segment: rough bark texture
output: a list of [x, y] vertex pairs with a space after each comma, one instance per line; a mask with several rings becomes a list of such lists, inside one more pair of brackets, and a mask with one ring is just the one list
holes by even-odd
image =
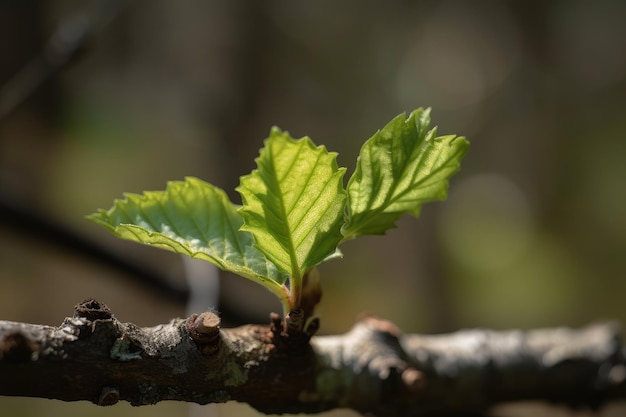
[[481, 411], [501, 402], [534, 399], [597, 408], [607, 401], [626, 398], [626, 366], [618, 326], [612, 323], [599, 324], [578, 330], [561, 328], [526, 331], [497, 332], [485, 330], [468, 330], [437, 336], [404, 335], [390, 322], [370, 317], [361, 319], [350, 332], [338, 336], [311, 337], [319, 324], [314, 321], [305, 329], [296, 311], [284, 321], [274, 315], [269, 326], [249, 325], [231, 329], [220, 329], [218, 315], [208, 312], [149, 328], [119, 322], [104, 305], [94, 300], [87, 300], [76, 306], [74, 315], [57, 327], [0, 321], [0, 395], [53, 398], [67, 401], [88, 400], [100, 405], [111, 405], [123, 399], [134, 405], [153, 404], [162, 400], [176, 400], [200, 403], [235, 401], [246, 402], [265, 413], [315, 413], [338, 407], [346, 407], [381, 416], [411, 415], [419, 416]]

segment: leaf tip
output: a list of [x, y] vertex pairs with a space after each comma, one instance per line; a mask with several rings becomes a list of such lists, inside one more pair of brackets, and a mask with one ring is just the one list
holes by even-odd
[[275, 125], [273, 125], [270, 129], [270, 134], [276, 133], [274, 134], [279, 134], [283, 133], [283, 131], [279, 126]]
[[100, 223], [103, 214], [102, 213], [103, 209], [99, 209], [95, 212], [91, 213], [84, 216], [84, 219], [97, 223]]

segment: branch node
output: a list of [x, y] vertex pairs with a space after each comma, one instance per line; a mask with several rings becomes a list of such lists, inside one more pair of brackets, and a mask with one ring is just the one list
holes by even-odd
[[19, 331], [13, 331], [5, 334], [0, 341], [0, 359], [15, 363], [32, 361], [37, 359], [39, 348], [38, 343]]
[[304, 310], [297, 308], [299, 309], [294, 309], [290, 311], [286, 318], [287, 329], [287, 333], [292, 335], [297, 334], [302, 332], [304, 328]]
[[113, 318], [113, 315], [110, 309], [105, 304], [98, 301], [92, 298], [83, 301], [75, 306], [74, 311], [74, 318], [84, 318], [90, 321], [103, 320], [108, 320]]
[[308, 319], [305, 325], [304, 330], [305, 334], [310, 338], [314, 336], [316, 334], [320, 327], [320, 321], [319, 317], [313, 317], [309, 319]]
[[303, 309], [295, 309], [290, 311], [284, 321], [278, 313], [271, 313], [270, 316], [271, 323], [269, 329], [270, 331], [268, 335], [272, 338], [268, 342], [273, 345], [272, 354], [276, 357], [290, 357], [292, 358], [305, 356], [310, 349], [310, 340], [313, 335], [319, 328], [319, 319], [315, 317], [305, 321], [305, 315]]
[[414, 394], [419, 393], [425, 386], [425, 377], [424, 373], [414, 368], [407, 368], [402, 372], [401, 377], [403, 383], [408, 393]]
[[98, 399], [98, 405], [103, 406], [108, 406], [116, 404], [120, 398], [120, 393], [118, 388], [112, 387], [104, 387], [102, 390], [100, 395]]
[[362, 315], [359, 318], [359, 322], [363, 323], [372, 329], [377, 331], [388, 335], [395, 338], [399, 338], [402, 334], [402, 332], [395, 324], [390, 321], [373, 316], [369, 315]]
[[186, 327], [192, 340], [198, 344], [202, 353], [205, 355], [211, 355], [217, 352], [220, 333], [220, 328], [221, 320], [217, 314], [211, 311], [206, 311], [206, 312], [191, 315], [187, 320]]
[[622, 365], [623, 364], [619, 364], [614, 366], [610, 369], [608, 377], [613, 384], [614, 385], [622, 384], [626, 379], [626, 366]]
[[286, 333], [286, 328], [284, 327], [284, 323], [280, 314], [273, 312], [271, 313], [270, 314], [271, 330], [272, 332], [275, 336], [282, 333]]

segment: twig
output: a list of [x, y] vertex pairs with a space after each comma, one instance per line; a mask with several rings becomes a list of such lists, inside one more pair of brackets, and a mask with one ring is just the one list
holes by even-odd
[[49, 79], [70, 63], [87, 44], [96, 28], [100, 28], [107, 24], [117, 15], [121, 4], [120, 0], [101, 0], [91, 14], [81, 13], [63, 21], [48, 41], [44, 50], [39, 56], [35, 57], [6, 83], [0, 87], [0, 121], [9, 115], [35, 92]]
[[118, 321], [104, 305], [94, 300], [87, 300], [76, 307], [74, 316], [57, 327], [0, 321], [0, 394], [52, 398], [68, 401], [85, 400], [106, 406], [124, 399], [134, 405], [152, 404], [164, 400], [178, 400], [203, 404], [233, 400], [247, 403], [265, 413], [315, 413], [338, 407], [346, 407], [380, 416], [408, 415], [412, 416], [449, 415], [459, 412], [480, 412], [502, 402], [533, 399], [596, 408], [608, 401], [625, 398], [626, 363], [617, 326], [613, 323], [598, 324], [578, 330], [562, 328], [525, 331], [496, 332], [487, 330], [469, 330], [438, 336], [404, 335], [390, 322], [373, 318], [362, 319], [345, 335], [312, 337], [275, 331], [274, 326], [249, 325], [231, 329], [221, 329], [217, 315], [209, 312], [154, 327], [144, 328]]

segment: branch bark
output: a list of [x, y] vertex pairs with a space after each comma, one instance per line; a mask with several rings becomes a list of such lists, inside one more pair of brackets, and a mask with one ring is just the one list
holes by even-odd
[[615, 323], [598, 324], [577, 330], [564, 328], [498, 332], [486, 330], [466, 330], [444, 335], [403, 335], [391, 322], [369, 317], [360, 320], [344, 335], [311, 337], [318, 325], [314, 320], [305, 331], [297, 313], [283, 321], [275, 314], [269, 326], [248, 325], [231, 329], [220, 329], [218, 315], [207, 312], [146, 329], [118, 321], [105, 305], [91, 299], [76, 305], [73, 317], [65, 319], [59, 327], [0, 321], [0, 395], [53, 398], [68, 401], [87, 400], [100, 405], [110, 405], [122, 400], [138, 405], [152, 404], [164, 400], [179, 400], [203, 404], [230, 401], [246, 402], [264, 413], [316, 413], [341, 406], [380, 416], [410, 415], [414, 416], [449, 415], [460, 412], [479, 412], [503, 402], [533, 399], [596, 408], [608, 401], [626, 398], [626, 362], [618, 327]]

